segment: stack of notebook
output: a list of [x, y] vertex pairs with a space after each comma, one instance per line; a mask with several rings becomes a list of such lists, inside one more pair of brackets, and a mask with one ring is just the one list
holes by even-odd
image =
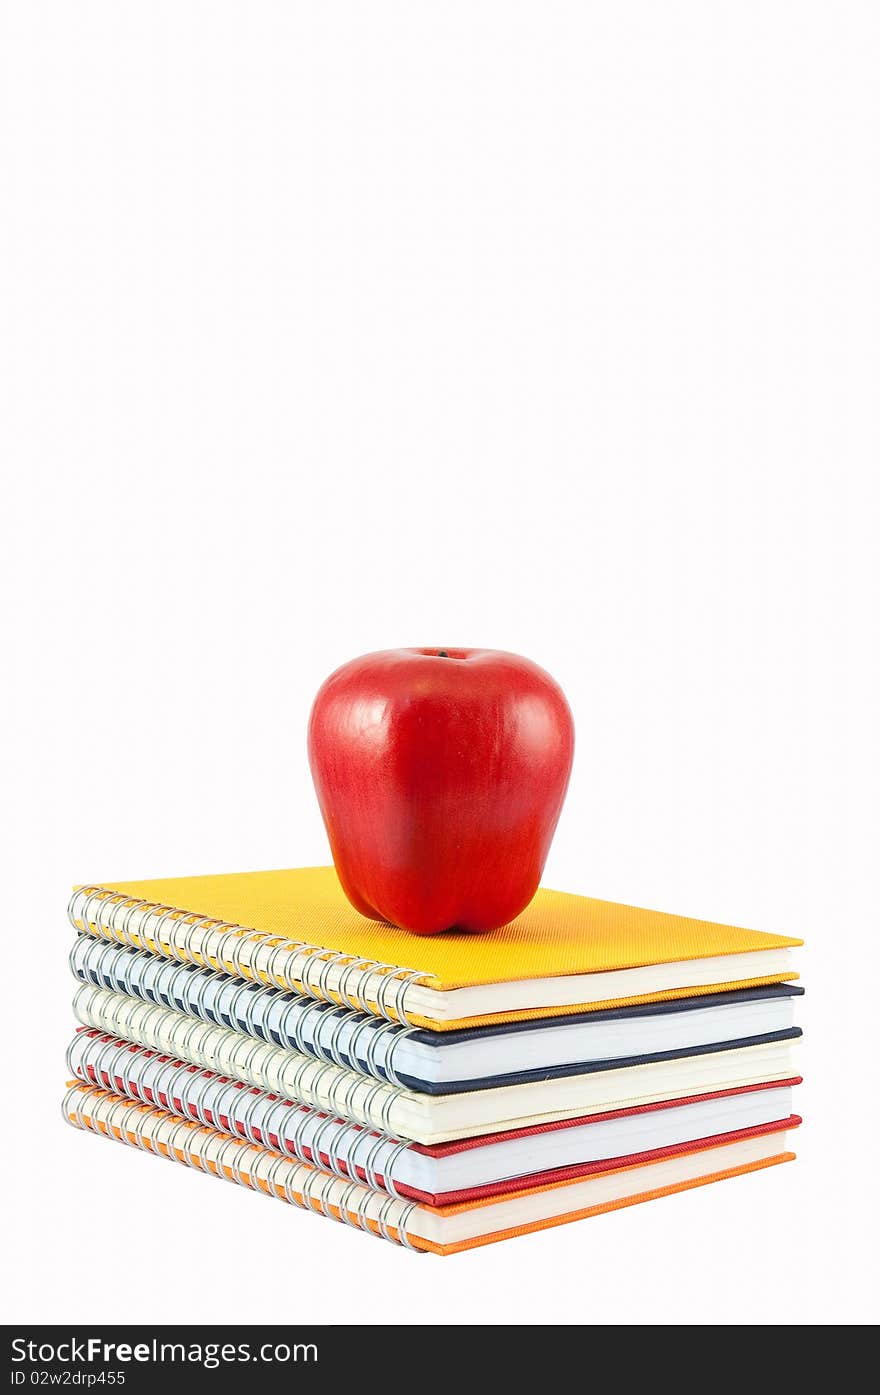
[[332, 867], [82, 887], [72, 895], [74, 1012], [81, 1025], [68, 1050], [71, 1083], [63, 1104], [67, 1122], [243, 1185], [420, 1251], [448, 1254], [789, 1161], [787, 1133], [801, 1123], [791, 1104], [797, 1083], [794, 940], [541, 889], [523, 915], [493, 934], [422, 937], [361, 917], [346, 901]]

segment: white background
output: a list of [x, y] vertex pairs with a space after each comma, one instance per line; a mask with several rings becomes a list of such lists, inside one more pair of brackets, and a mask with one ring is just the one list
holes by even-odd
[[[0, 8], [0, 440], [2, 456], [4, 1018], [3, 1145], [7, 1320], [791, 1323], [869, 1321], [876, 1228], [877, 915], [880, 274], [880, 9], [807, 0], [527, 3], [510, 0], [137, 4], [21, 1]], [[579, 731], [574, 779], [545, 877], [549, 885], [806, 937], [802, 1113], [798, 1164], [444, 1261], [424, 1259], [64, 1128], [58, 1111], [71, 1018], [64, 909], [72, 882], [323, 862], [328, 856], [303, 750], [310, 699], [327, 672], [358, 652], [404, 644], [473, 644], [515, 649], [543, 663], [567, 690]]]

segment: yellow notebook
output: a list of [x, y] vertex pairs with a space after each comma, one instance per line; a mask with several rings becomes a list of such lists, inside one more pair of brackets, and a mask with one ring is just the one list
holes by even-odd
[[687, 997], [796, 978], [791, 950], [800, 940], [601, 901], [541, 888], [528, 908], [507, 926], [485, 935], [454, 931], [427, 938], [361, 916], [346, 900], [332, 866], [248, 873], [112, 883], [79, 887], [72, 896], [68, 915], [76, 929], [108, 940], [346, 1006], [413, 1027], [444, 1031], [494, 1023], [552, 1017], [658, 1000]]

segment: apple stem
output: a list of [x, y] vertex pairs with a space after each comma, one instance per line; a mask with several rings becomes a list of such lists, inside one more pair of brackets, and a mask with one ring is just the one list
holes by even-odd
[[450, 657], [448, 651], [444, 650], [438, 650], [438, 657]]

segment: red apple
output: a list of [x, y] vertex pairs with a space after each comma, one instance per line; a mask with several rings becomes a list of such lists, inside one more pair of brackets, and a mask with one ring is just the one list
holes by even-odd
[[325, 681], [315, 700], [309, 724], [310, 765], [338, 876], [349, 900], [362, 914], [426, 935], [454, 927], [475, 931], [488, 931], [509, 922], [530, 902], [537, 888], [568, 785], [574, 746], [573, 718], [561, 689], [546, 672], [524, 657], [499, 651], [453, 648], [412, 648], [371, 653], [342, 666]]

